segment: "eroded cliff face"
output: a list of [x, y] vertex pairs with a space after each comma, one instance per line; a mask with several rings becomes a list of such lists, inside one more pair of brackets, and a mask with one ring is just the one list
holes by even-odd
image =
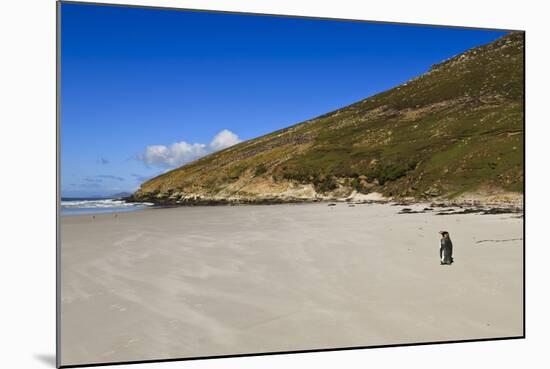
[[468, 51], [434, 66], [430, 71], [400, 86], [330, 113], [214, 153], [145, 182], [132, 196], [133, 200], [172, 204], [195, 203], [315, 201], [320, 199], [341, 198], [377, 192], [387, 197], [422, 199], [435, 198], [446, 199], [470, 197], [520, 197], [523, 190], [523, 82], [523, 61], [524, 41], [522, 33], [512, 33], [486, 45]]

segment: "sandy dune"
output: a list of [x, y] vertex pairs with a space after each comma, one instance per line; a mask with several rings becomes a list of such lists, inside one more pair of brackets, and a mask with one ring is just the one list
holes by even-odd
[[[466, 339], [522, 335], [522, 228], [523, 220], [514, 215], [472, 215], [396, 214], [402, 207], [386, 205], [357, 205], [353, 207], [341, 203], [332, 207], [322, 204], [151, 209], [117, 215], [62, 217], [61, 272], [61, 360], [63, 365], [105, 362], [188, 357]], [[449, 230], [454, 244], [455, 265], [439, 266], [438, 230]]]

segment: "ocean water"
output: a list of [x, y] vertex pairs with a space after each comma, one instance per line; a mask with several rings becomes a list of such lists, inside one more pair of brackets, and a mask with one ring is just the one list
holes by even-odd
[[126, 212], [138, 210], [153, 206], [153, 203], [130, 203], [120, 199], [116, 199], [106, 198], [102, 199], [96, 198], [61, 198], [61, 215], [64, 216], [90, 214], [111, 213]]

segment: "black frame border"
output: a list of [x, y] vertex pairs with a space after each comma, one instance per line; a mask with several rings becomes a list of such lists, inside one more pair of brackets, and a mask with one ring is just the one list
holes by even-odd
[[[343, 351], [367, 349], [405, 347], [418, 346], [495, 341], [526, 339], [526, 177], [526, 31], [524, 30], [433, 24], [370, 20], [308, 16], [218, 10], [214, 10], [133, 4], [92, 2], [67, 0], [56, 0], [55, 4], [56, 8], [56, 110], [56, 341], [56, 368], [75, 368], [120, 365], [190, 361], [199, 360], [294, 354]], [[111, 7], [134, 8], [205, 13], [209, 13], [306, 19], [397, 25], [403, 25], [463, 29], [504, 31], [511, 32], [522, 32], [524, 41], [523, 58], [523, 214], [523, 334], [518, 336], [454, 340], [378, 345], [328, 348], [235, 354], [159, 359], [138, 360], [65, 365], [61, 365], [61, 320], [60, 316], [61, 308], [60, 294], [61, 250], [60, 228], [61, 222], [61, 193], [60, 189], [61, 179], [61, 155], [60, 151], [61, 131], [61, 30], [62, 23], [61, 10], [61, 4], [73, 4]]]

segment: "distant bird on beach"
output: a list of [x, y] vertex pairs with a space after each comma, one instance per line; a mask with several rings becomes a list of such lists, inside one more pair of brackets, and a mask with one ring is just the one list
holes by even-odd
[[440, 233], [442, 237], [440, 241], [440, 264], [443, 265], [449, 265], [453, 263], [453, 259], [452, 254], [453, 245], [451, 240], [450, 237], [449, 232], [445, 231], [441, 231], [438, 233]]

